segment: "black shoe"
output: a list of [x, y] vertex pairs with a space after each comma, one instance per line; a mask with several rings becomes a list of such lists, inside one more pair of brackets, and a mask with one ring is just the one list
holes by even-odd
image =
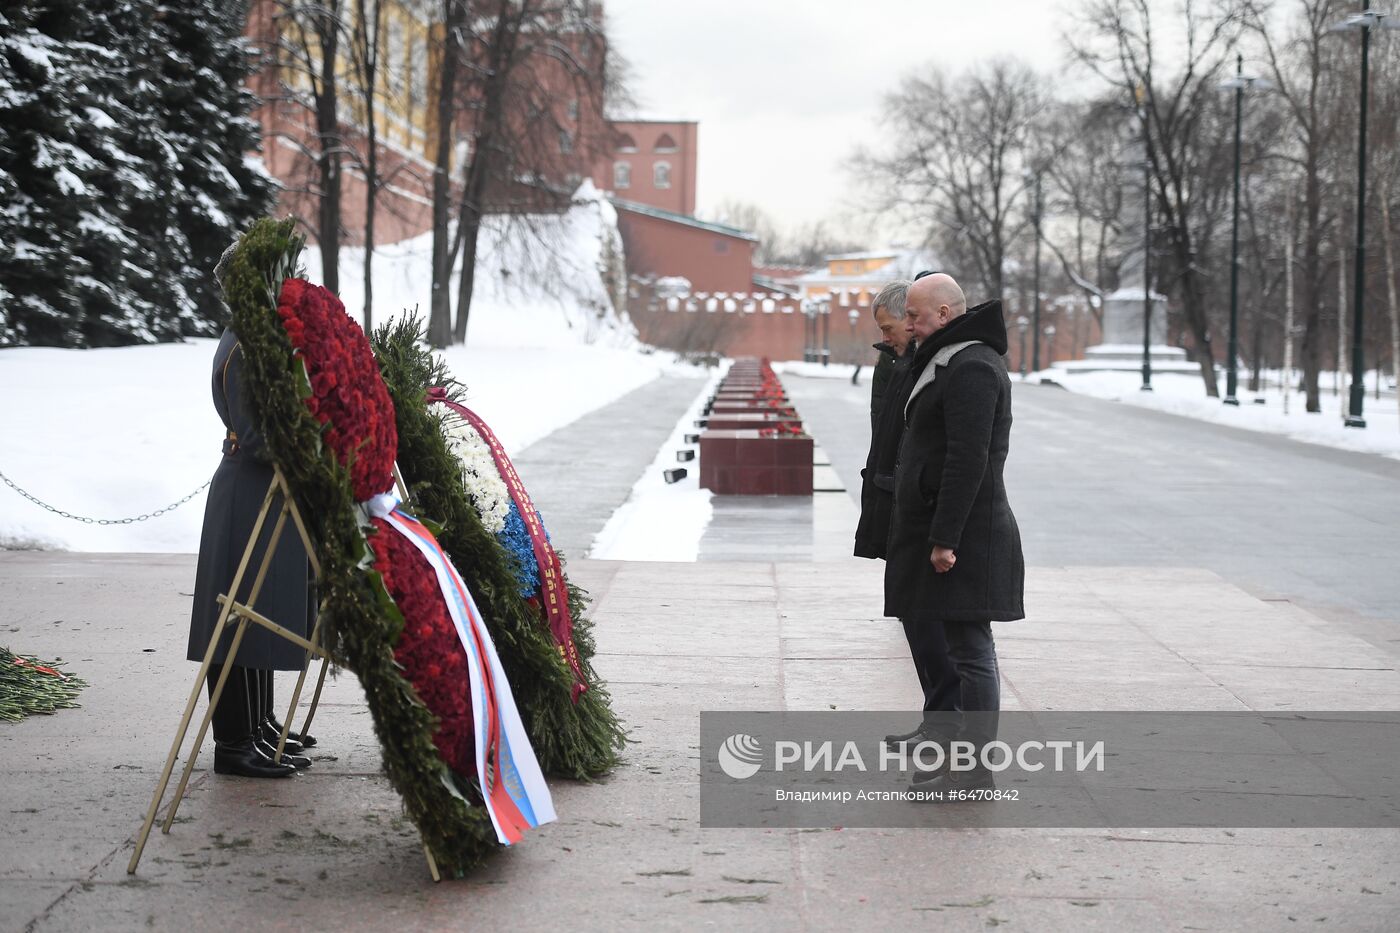
[[917, 743], [929, 738], [924, 731], [923, 727], [921, 726], [910, 732], [901, 734], [889, 734], [884, 737], [884, 741], [887, 745], [896, 746], [912, 742]]
[[[303, 735], [293, 731], [288, 731], [288, 740], [297, 742], [305, 749], [313, 748], [317, 745], [317, 741], [315, 737], [310, 735]], [[275, 735], [280, 736], [283, 726], [273, 717], [268, 717], [266, 721], [266, 725], [271, 727]]]
[[[265, 721], [260, 728], [258, 736], [275, 749], [280, 738], [280, 727], [274, 727], [270, 721]], [[292, 737], [296, 733], [290, 733], [284, 747], [284, 754], [301, 755], [304, 751], [304, 746]]]
[[284, 778], [295, 774], [296, 770], [292, 765], [285, 763], [275, 763], [256, 747], [251, 736], [238, 742], [230, 743], [215, 743], [214, 770], [216, 774], [229, 775], [258, 778]]
[[974, 800], [983, 798], [976, 794], [970, 797], [961, 796], [967, 792], [989, 792], [997, 790], [993, 773], [985, 768], [979, 767], [965, 771], [956, 771], [945, 769], [924, 774], [916, 774], [908, 790], [944, 795], [943, 799], [952, 802], [969, 799]]
[[[291, 766], [297, 770], [309, 768], [312, 763], [310, 758], [300, 755], [290, 754], [284, 751], [279, 762]], [[276, 747], [274, 743], [269, 743], [259, 738], [254, 741], [254, 747], [271, 762], [276, 762]]]

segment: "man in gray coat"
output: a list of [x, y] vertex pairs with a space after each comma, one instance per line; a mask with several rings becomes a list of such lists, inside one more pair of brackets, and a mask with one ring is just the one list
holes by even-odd
[[[1008, 341], [999, 301], [989, 301], [968, 311], [962, 290], [950, 276], [938, 273], [913, 283], [905, 305], [918, 346], [912, 370], [914, 384], [905, 408], [906, 425], [895, 470], [895, 494], [885, 577], [885, 615], [942, 629], [960, 684], [961, 728], [958, 737], [980, 749], [995, 738], [1000, 705], [998, 669], [990, 622], [1023, 619], [1024, 562], [1018, 527], [1007, 496], [1003, 475], [1011, 428], [1011, 387], [1004, 359]], [[915, 788], [932, 791], [994, 787], [991, 773], [980, 766], [970, 771], [946, 771], [916, 776]]]
[[[218, 596], [229, 592], [274, 471], [261, 437], [252, 420], [242, 375], [242, 350], [236, 333], [226, 328], [214, 356], [211, 385], [214, 405], [226, 429], [221, 460], [213, 478], [206, 503], [196, 574], [187, 657], [196, 662], [203, 660], [221, 610]], [[306, 652], [257, 625], [249, 625], [236, 656], [229, 656], [234, 625], [227, 624], [207, 679], [210, 695], [224, 665], [230, 666], [229, 674], [213, 716], [216, 773], [255, 777], [288, 777], [296, 768], [310, 766], [310, 759], [298, 753], [316, 740], [292, 732], [281, 762], [272, 761], [281, 728], [273, 709], [273, 670], [301, 670]], [[315, 611], [308, 556], [291, 521], [283, 529], [254, 609], [305, 638]], [[246, 603], [258, 568], [272, 536], [275, 515], [265, 522], [256, 548], [240, 586], [237, 601]], [[231, 246], [214, 272], [218, 284], [233, 250]], [[272, 507], [280, 508], [280, 496]]]

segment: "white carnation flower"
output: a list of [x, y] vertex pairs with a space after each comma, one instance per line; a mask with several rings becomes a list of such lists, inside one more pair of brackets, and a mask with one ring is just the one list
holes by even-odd
[[511, 502], [508, 489], [496, 466], [488, 445], [468, 421], [450, 411], [441, 418], [449, 448], [460, 464], [462, 482], [467, 495], [480, 516], [484, 526], [493, 534], [498, 534], [504, 530]]

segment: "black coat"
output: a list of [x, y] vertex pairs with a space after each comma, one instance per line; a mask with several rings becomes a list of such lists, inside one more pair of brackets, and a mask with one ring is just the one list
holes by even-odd
[[882, 560], [885, 556], [893, 502], [894, 470], [904, 426], [903, 409], [913, 385], [910, 373], [914, 355], [913, 343], [901, 358], [886, 344], [875, 345], [882, 351], [880, 365], [887, 366], [887, 376], [883, 385], [884, 394], [877, 407], [872, 386], [872, 438], [865, 468], [861, 471], [862, 481], [860, 518], [856, 529], [854, 556]]
[[[982, 304], [950, 323], [919, 348], [911, 373], [915, 389], [909, 401], [895, 479], [894, 508], [885, 575], [885, 615], [913, 621], [1003, 621], [1023, 618], [1024, 561], [1018, 527], [1010, 506], [1003, 477], [1011, 430], [1011, 386], [1003, 356], [1008, 344], [999, 300]], [[936, 573], [929, 559], [935, 544], [953, 549], [956, 565], [946, 573]], [[939, 366], [939, 350], [971, 339], [979, 342], [958, 351]]]
[[890, 380], [894, 373], [898, 355], [890, 345], [882, 342], [872, 345], [878, 352], [878, 358], [872, 375], [870, 412], [872, 433], [876, 430], [880, 412], [883, 408], [883, 402], [888, 390]]
[[[221, 609], [215, 597], [229, 591], [273, 474], [260, 434], [253, 427], [242, 390], [242, 355], [235, 333], [225, 329], [214, 358], [212, 384], [214, 404], [225, 427], [235, 435], [237, 444], [225, 442], [225, 453], [213, 477], [206, 504], [197, 568], [187, 658], [202, 661]], [[310, 584], [309, 560], [292, 521], [288, 518], [258, 598], [251, 608], [290, 630], [307, 637], [309, 617], [314, 613], [314, 599], [308, 592]], [[301, 670], [305, 655], [304, 650], [250, 622], [234, 662], [247, 667], [277, 670]], [[260, 536], [260, 541], [242, 581], [238, 600], [245, 602], [275, 523], [278, 498]], [[229, 623], [213, 660], [224, 663], [234, 627]]]

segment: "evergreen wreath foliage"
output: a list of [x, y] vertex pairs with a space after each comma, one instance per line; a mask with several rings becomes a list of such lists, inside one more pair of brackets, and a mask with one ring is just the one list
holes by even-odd
[[494, 828], [474, 786], [456, 775], [444, 764], [432, 739], [437, 723], [393, 658], [404, 621], [375, 572], [362, 524], [363, 515], [353, 499], [350, 474], [320, 437], [322, 427], [304, 403], [311, 390], [304, 365], [293, 357], [293, 347], [277, 315], [277, 301], [284, 278], [301, 275], [296, 263], [305, 239], [294, 231], [294, 220], [256, 222], [240, 240], [224, 280], [224, 291], [242, 347], [250, 406], [272, 456], [285, 476], [304, 518], [321, 565], [318, 583], [322, 640], [337, 661], [355, 673], [363, 686], [382, 751], [385, 771], [442, 870], [458, 875], [480, 864], [498, 845]]
[[501, 659], [539, 763], [546, 773], [583, 779], [600, 776], [615, 766], [627, 735], [610, 706], [610, 695], [590, 664], [595, 650], [586, 592], [570, 583], [568, 587], [574, 640], [588, 687], [574, 704], [571, 694], [573, 676], [539, 610], [520, 595], [519, 583], [507, 552], [482, 522], [463, 488], [459, 463], [450, 450], [440, 420], [427, 407], [427, 389], [442, 386], [452, 400], [461, 402], [465, 387], [453, 379], [445, 364], [424, 346], [424, 329], [416, 318], [404, 318], [376, 329], [370, 339], [395, 408], [399, 441], [398, 465], [416, 506], [443, 523], [439, 540], [476, 599]]

